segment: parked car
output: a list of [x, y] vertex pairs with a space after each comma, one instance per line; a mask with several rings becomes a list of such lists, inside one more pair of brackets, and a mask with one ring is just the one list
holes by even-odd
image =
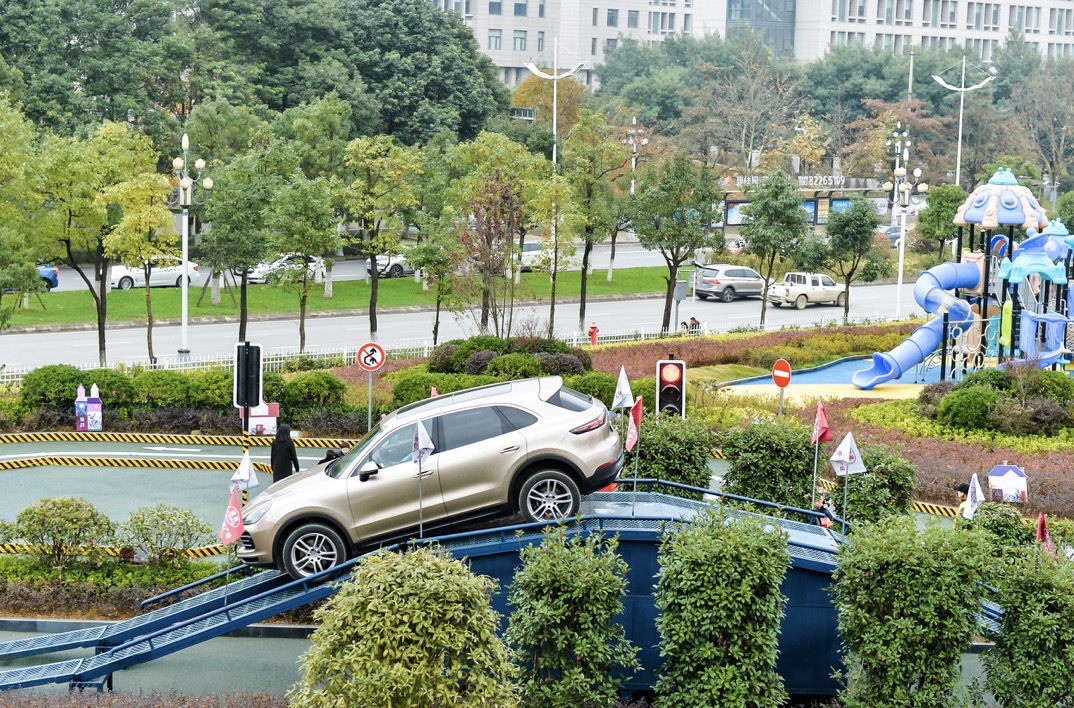
[[319, 257], [303, 256], [291, 253], [286, 254], [275, 260], [260, 263], [247, 272], [247, 282], [253, 284], [263, 284], [269, 282], [274, 273], [294, 266], [301, 261], [305, 262], [309, 268], [311, 277], [315, 280], [323, 280], [325, 270], [323, 259]]
[[[282, 568], [298, 579], [337, 565], [362, 549], [415, 536], [420, 524], [426, 533], [477, 518], [502, 516], [521, 512], [527, 521], [565, 519], [577, 514], [582, 496], [612, 483], [623, 466], [623, 446], [603, 402], [566, 387], [558, 376], [504, 382], [445, 394], [407, 405], [387, 415], [358, 445], [341, 458], [318, 465], [272, 485], [253, 500], [244, 511], [245, 530], [237, 546], [238, 557], [247, 564]], [[417, 425], [423, 425], [433, 448], [420, 464], [414, 459]]]
[[845, 306], [846, 298], [845, 285], [837, 282], [827, 275], [815, 273], [790, 272], [785, 274], [783, 281], [771, 285], [768, 292], [768, 300], [777, 307], [793, 304], [798, 309], [803, 309], [810, 303], [825, 303], [841, 307]]
[[[181, 286], [183, 274], [183, 262], [181, 258], [172, 256], [156, 256], [150, 260], [151, 267], [149, 287]], [[113, 265], [111, 269], [111, 287], [123, 290], [127, 290], [136, 287], [145, 287], [145, 273], [141, 267], [129, 267], [122, 265]], [[188, 262], [187, 281], [191, 284], [199, 269], [196, 263]]]
[[747, 267], [735, 265], [723, 264], [701, 265], [697, 264], [698, 269], [695, 273], [694, 293], [697, 298], [704, 300], [710, 297], [718, 298], [724, 302], [730, 302], [739, 297], [762, 296], [765, 281], [757, 272]]
[[[405, 250], [401, 253], [384, 255], [376, 255], [375, 260], [378, 270], [379, 277], [394, 278], [402, 277], [405, 275], [411, 275], [415, 272], [413, 267], [407, 262]], [[367, 261], [367, 272], [371, 274], [372, 270], [371, 265]]]
[[59, 279], [59, 268], [50, 263], [37, 264], [37, 273], [46, 291], [50, 291], [54, 288], [58, 287]]
[[899, 238], [902, 236], [902, 231], [901, 226], [897, 225], [879, 226], [876, 233], [882, 234], [888, 239], [892, 247], [897, 247]]

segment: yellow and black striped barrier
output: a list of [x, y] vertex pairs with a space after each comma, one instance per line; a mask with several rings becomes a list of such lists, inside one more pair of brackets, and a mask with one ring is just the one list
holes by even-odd
[[[77, 457], [48, 455], [12, 460], [0, 461], [0, 470], [23, 469], [45, 466], [115, 467], [134, 467], [141, 468], [219, 470], [234, 471], [237, 465], [236, 461], [175, 460], [163, 459], [95, 457], [81, 456]], [[272, 473], [271, 465], [254, 461], [253, 466], [256, 471], [264, 473]]]
[[[44, 553], [50, 550], [29, 544], [19, 544], [5, 543], [0, 545], [0, 554], [35, 554]], [[226, 552], [222, 546], [217, 545], [188, 549], [181, 554], [188, 558], [204, 558], [222, 555]], [[79, 547], [77, 555], [103, 554], [112, 557], [120, 557], [123, 553], [123, 549], [116, 547], [96, 547], [92, 549]]]
[[[193, 445], [243, 446], [245, 444], [252, 446], [271, 446], [272, 437], [245, 437], [241, 435], [228, 436], [218, 435], [191, 435], [183, 434], [76, 432], [26, 432], [18, 433], [0, 434], [0, 445], [8, 443], [61, 442], [147, 443]], [[294, 442], [297, 447], [352, 447], [358, 442], [352, 439], [310, 438], [294, 438]]]

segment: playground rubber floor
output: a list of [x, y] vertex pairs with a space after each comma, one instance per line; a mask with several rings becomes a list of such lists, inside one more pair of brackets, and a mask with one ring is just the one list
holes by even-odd
[[[916, 367], [904, 373], [902, 377], [879, 385], [868, 391], [857, 388], [850, 382], [854, 373], [869, 366], [870, 358], [843, 360], [811, 369], [792, 372], [791, 379], [785, 391], [785, 397], [806, 399], [859, 398], [891, 399], [915, 398], [925, 385], [939, 380], [939, 368], [926, 369], [919, 372]], [[735, 383], [725, 389], [734, 394], [758, 394], [779, 396], [780, 391], [769, 375]]]

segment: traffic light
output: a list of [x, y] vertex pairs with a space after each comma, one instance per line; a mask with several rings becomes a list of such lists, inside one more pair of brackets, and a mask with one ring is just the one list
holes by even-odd
[[656, 400], [658, 413], [669, 413], [685, 418], [686, 402], [686, 390], [685, 386], [686, 372], [686, 363], [681, 360], [668, 359], [658, 361], [656, 370], [657, 388]]

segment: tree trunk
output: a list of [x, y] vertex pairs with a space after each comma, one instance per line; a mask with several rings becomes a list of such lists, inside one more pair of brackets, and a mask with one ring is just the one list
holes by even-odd
[[331, 299], [333, 296], [333, 280], [332, 275], [333, 269], [333, 265], [331, 261], [326, 261], [325, 266], [325, 272], [324, 295], [325, 299]]
[[152, 335], [153, 333], [153, 318], [151, 302], [151, 289], [148, 285], [150, 281], [151, 270], [147, 263], [143, 266], [144, 278], [146, 284], [145, 291], [145, 300], [147, 315], [147, 350], [150, 363], [155, 365], [157, 362], [154, 352]]
[[613, 271], [616, 252], [618, 230], [617, 228], [611, 237], [611, 244], [607, 274], [607, 281], [612, 283], [613, 277]]
[[[586, 239], [583, 250], [581, 279], [580, 288], [580, 296], [578, 326], [578, 331], [582, 332], [585, 328], [587, 297], [587, 282], [591, 255], [593, 248], [593, 244], [590, 239]], [[611, 279], [611, 271], [609, 266], [609, 282]]]
[[555, 330], [555, 316], [556, 294], [558, 270], [558, 248], [554, 254], [550, 277], [551, 281], [550, 294], [550, 303], [548, 333], [548, 339], [553, 339]]
[[214, 269], [212, 274], [211, 283], [211, 304], [214, 306], [220, 306], [221, 302], [221, 297], [220, 293], [221, 285], [221, 273], [218, 269]]
[[434, 321], [432, 330], [433, 346], [436, 347], [438, 340], [438, 333], [440, 321], [440, 315], [442, 299], [441, 295], [438, 292], [436, 299]]
[[241, 276], [240, 287], [240, 319], [238, 337], [239, 342], [246, 342], [246, 335], [248, 315], [248, 286], [247, 275], [245, 269]]
[[308, 283], [304, 277], [300, 297], [300, 317], [299, 326], [300, 348], [299, 355], [303, 354], [304, 352], [306, 338], [305, 327], [306, 308], [308, 293]]
[[662, 332], [671, 332], [670, 328], [672, 309], [672, 305], [677, 278], [677, 268], [669, 267], [669, 275], [667, 279], [667, 286], [662, 324]]
[[379, 275], [377, 267], [373, 267], [370, 271], [371, 277], [369, 312], [370, 330], [370, 337], [372, 341], [376, 341], [378, 333], [378, 324], [376, 308], [379, 288]]

